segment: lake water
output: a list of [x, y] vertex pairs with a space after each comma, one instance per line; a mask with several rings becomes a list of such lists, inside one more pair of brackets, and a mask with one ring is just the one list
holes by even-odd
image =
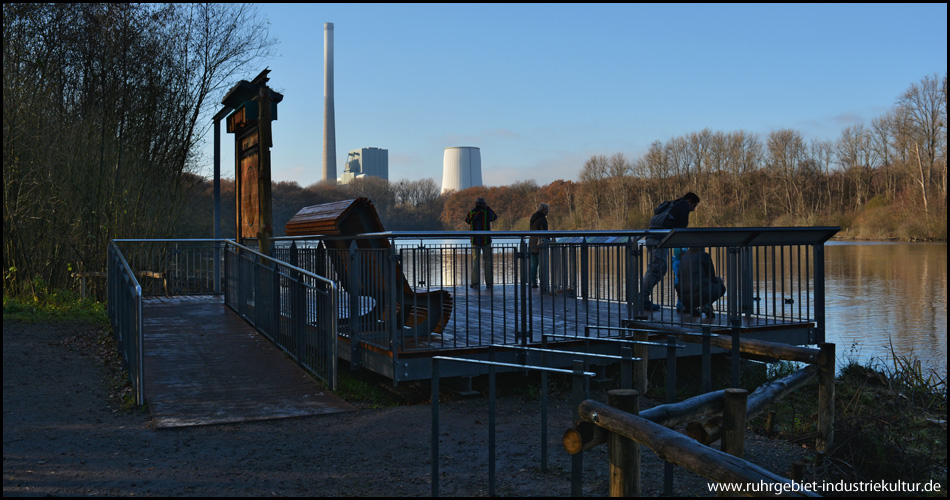
[[943, 377], [947, 375], [947, 243], [912, 243], [828, 242], [825, 249], [826, 283], [826, 341], [835, 343], [840, 365], [851, 358], [863, 363], [873, 359], [892, 367], [891, 352], [919, 358], [925, 370], [932, 369]]

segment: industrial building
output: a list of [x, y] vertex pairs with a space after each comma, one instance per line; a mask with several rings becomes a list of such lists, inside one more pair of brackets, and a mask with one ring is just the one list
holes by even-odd
[[448, 191], [460, 191], [468, 188], [482, 185], [480, 149], [476, 147], [464, 146], [466, 147], [451, 147], [445, 148], [443, 160], [442, 195]]
[[342, 174], [339, 179], [339, 184], [343, 185], [351, 182], [355, 179], [369, 176], [373, 176], [388, 180], [388, 150], [374, 147], [369, 147], [349, 151], [347, 159]]

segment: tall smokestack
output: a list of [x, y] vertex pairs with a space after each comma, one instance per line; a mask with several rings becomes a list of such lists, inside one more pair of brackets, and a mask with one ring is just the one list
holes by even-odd
[[335, 124], [333, 78], [333, 23], [325, 23], [325, 55], [324, 65], [325, 81], [324, 114], [323, 163], [322, 180], [329, 185], [336, 185], [337, 179], [335, 156]]

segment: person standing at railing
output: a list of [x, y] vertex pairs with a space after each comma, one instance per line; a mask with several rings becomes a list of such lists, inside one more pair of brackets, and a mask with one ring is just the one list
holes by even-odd
[[[538, 277], [538, 273], [540, 261], [540, 244], [542, 240], [546, 240], [546, 238], [532, 235], [529, 239], [530, 267], [530, 279], [531, 287], [535, 289], [539, 288]], [[549, 212], [549, 205], [545, 203], [541, 203], [537, 211], [530, 217], [530, 231], [548, 231], [548, 224], [546, 216]]]
[[[480, 266], [480, 259], [484, 266], [484, 275], [486, 287], [493, 287], [493, 269], [491, 243], [491, 237], [479, 235], [471, 237], [472, 251], [471, 288], [479, 288]], [[497, 215], [487, 204], [486, 200], [480, 197], [476, 199], [475, 206], [465, 217], [465, 222], [469, 224], [472, 231], [491, 231], [491, 223], [497, 219]]]
[[[688, 227], [689, 219], [689, 214], [695, 210], [700, 201], [699, 196], [689, 191], [680, 199], [665, 202], [656, 208], [650, 222], [650, 229], [671, 229]], [[653, 289], [663, 278], [666, 274], [668, 269], [667, 262], [668, 251], [655, 248], [660, 243], [657, 237], [647, 236], [644, 241], [649, 250], [651, 257], [641, 283], [641, 300], [644, 310], [649, 311], [659, 310], [660, 306], [653, 303], [651, 297]]]
[[708, 252], [700, 247], [691, 247], [681, 258], [679, 273], [680, 297], [686, 310], [691, 312], [695, 317], [705, 314], [708, 319], [715, 316], [711, 305], [726, 294], [726, 290], [721, 277], [716, 276], [713, 262]]

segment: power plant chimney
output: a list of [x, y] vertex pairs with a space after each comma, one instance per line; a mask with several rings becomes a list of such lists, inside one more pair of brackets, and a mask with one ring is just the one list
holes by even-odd
[[333, 79], [333, 33], [334, 27], [333, 23], [325, 23], [325, 41], [324, 66], [325, 80], [324, 115], [323, 162], [322, 179], [325, 184], [336, 185], [337, 181], [335, 142], [335, 125]]

